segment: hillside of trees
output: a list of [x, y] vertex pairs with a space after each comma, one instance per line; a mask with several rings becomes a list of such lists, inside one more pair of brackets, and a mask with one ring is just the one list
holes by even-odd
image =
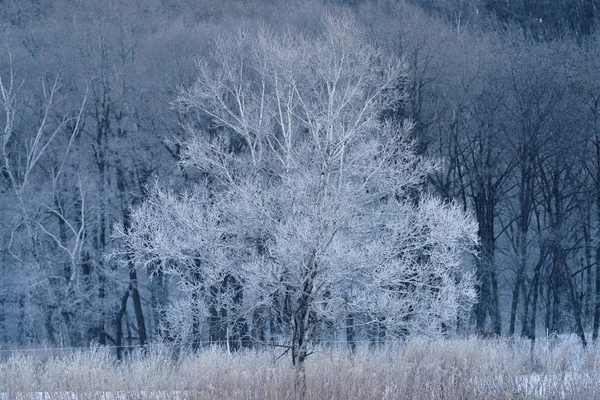
[[[460, 268], [473, 271], [477, 300], [468, 314], [461, 314], [455, 300], [451, 322], [436, 314], [441, 334], [460, 335], [475, 331], [530, 338], [548, 334], [576, 333], [584, 344], [598, 338], [600, 320], [600, 42], [597, 0], [452, 0], [210, 1], [134, 0], [101, 2], [62, 0], [47, 2], [6, 0], [0, 9], [0, 283], [0, 347], [86, 347], [93, 343], [124, 349], [160, 341], [176, 341], [193, 347], [216, 343], [232, 346], [253, 346], [281, 340], [286, 321], [294, 320], [274, 292], [270, 302], [278, 312], [262, 313], [256, 306], [248, 320], [259, 321], [250, 327], [223, 307], [207, 307], [204, 314], [197, 314], [190, 284], [200, 278], [184, 274], [163, 256], [150, 261], [136, 253], [150, 237], [140, 230], [140, 211], [156, 200], [181, 205], [187, 190], [205, 180], [217, 186], [218, 172], [208, 173], [198, 144], [195, 154], [189, 140], [200, 129], [217, 138], [226, 121], [235, 132], [245, 129], [220, 116], [209, 95], [197, 88], [200, 73], [226, 72], [228, 63], [215, 64], [215, 55], [238, 54], [223, 52], [223, 37], [241, 37], [236, 50], [246, 55], [257, 37], [325, 38], [324, 17], [343, 15], [351, 21], [363, 47], [351, 47], [352, 65], [373, 66], [355, 51], [373, 48], [405, 66], [397, 86], [386, 86], [369, 76], [371, 86], [395, 101], [376, 111], [379, 118], [406, 126], [407, 145], [415, 159], [431, 160], [432, 168], [398, 157], [418, 178], [407, 190], [380, 195], [418, 203], [423, 198], [439, 198], [438, 210], [470, 216], [477, 222], [477, 252], [465, 245]], [[376, 322], [360, 328], [366, 312], [339, 314], [326, 321], [304, 310], [313, 327], [306, 340], [380, 343], [416, 328], [403, 319], [391, 328], [397, 310], [392, 308]], [[224, 281], [201, 284], [213, 298], [226, 297], [235, 306], [238, 280], [227, 274], [218, 275]], [[281, 188], [281, 194], [258, 192], [247, 198], [270, 205], [269, 216], [295, 205], [277, 201], [290, 194]], [[231, 239], [205, 237], [191, 229], [162, 251], [172, 250], [187, 240], [208, 246]], [[361, 240], [367, 252], [403, 252], [402, 244], [383, 238], [370, 248], [373, 238]], [[320, 214], [331, 216], [344, 207], [334, 192]], [[281, 260], [292, 260], [302, 243], [292, 243], [277, 253]], [[279, 234], [294, 236], [281, 227], [301, 228], [302, 219], [283, 224], [277, 217]], [[268, 180], [275, 169], [272, 161], [261, 165], [261, 176]], [[287, 65], [300, 71], [301, 60], [321, 60], [308, 53]], [[266, 244], [256, 242], [250, 258], [258, 261]], [[350, 257], [352, 239], [334, 250]], [[244, 93], [249, 108], [261, 85]], [[279, 172], [280, 179], [298, 184], [297, 176]], [[236, 209], [237, 222], [250, 212], [252, 207]], [[321, 299], [330, 306], [333, 292], [324, 289]], [[373, 149], [350, 146], [376, 160]], [[415, 312], [418, 302], [403, 309], [405, 316]], [[310, 153], [301, 153], [308, 171], [311, 165]], [[280, 65], [265, 65], [265, 70], [281, 73]], [[192, 261], [199, 271], [203, 269], [201, 256]], [[207, 193], [204, 205], [217, 205]], [[162, 215], [161, 226], [176, 217]], [[362, 109], [348, 108], [347, 119]], [[256, 305], [267, 295], [256, 292]], [[316, 93], [323, 88], [317, 82], [310, 90]], [[453, 230], [443, 237], [453, 244]], [[259, 83], [259, 73], [246, 77]], [[274, 55], [263, 49], [265, 61]], [[441, 242], [426, 245], [424, 253]], [[454, 253], [443, 262], [453, 264]], [[237, 145], [228, 137], [230, 149]]]

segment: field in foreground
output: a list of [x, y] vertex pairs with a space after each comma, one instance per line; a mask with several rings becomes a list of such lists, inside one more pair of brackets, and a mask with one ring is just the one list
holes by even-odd
[[[591, 347], [583, 352], [576, 339], [556, 340], [540, 340], [532, 353], [529, 342], [494, 341], [474, 339], [463, 340], [413, 341], [377, 349], [359, 348], [354, 355], [343, 349], [321, 349], [311, 355], [307, 364], [308, 394], [309, 399], [593, 399], [600, 398], [600, 347]], [[51, 357], [43, 353], [16, 353], [0, 362], [0, 399], [146, 399], [151, 398], [176, 399], [293, 399], [293, 372], [287, 355], [280, 358], [281, 350], [228, 353], [217, 349], [207, 350], [175, 360], [166, 348], [149, 348], [147, 355], [135, 354], [125, 361], [117, 362], [109, 349], [96, 348], [67, 355]]]

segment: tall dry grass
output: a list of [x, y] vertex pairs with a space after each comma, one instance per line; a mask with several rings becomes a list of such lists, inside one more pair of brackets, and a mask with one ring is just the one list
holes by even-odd
[[[600, 352], [595, 346], [583, 351], [576, 339], [538, 342], [532, 353], [529, 342], [473, 339], [461, 340], [415, 340], [378, 349], [360, 348], [354, 355], [344, 349], [318, 348], [307, 362], [308, 398], [313, 399], [600, 399]], [[287, 356], [278, 359], [281, 350], [228, 353], [214, 348], [174, 359], [166, 347], [151, 347], [146, 354], [137, 353], [119, 363], [109, 349], [95, 348], [63, 356], [48, 356], [43, 353], [29, 354], [16, 353], [0, 363], [0, 399], [44, 398], [49, 399], [142, 399], [153, 398], [176, 399], [293, 399], [293, 371]], [[44, 392], [46, 397], [30, 394]]]

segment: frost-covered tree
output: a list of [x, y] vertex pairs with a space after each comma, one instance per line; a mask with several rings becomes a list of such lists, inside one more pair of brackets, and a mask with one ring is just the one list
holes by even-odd
[[437, 168], [438, 162], [416, 156], [409, 135], [412, 123], [390, 123], [384, 116], [403, 104], [404, 64], [367, 45], [350, 18], [324, 18], [320, 33], [312, 37], [263, 31], [219, 39], [212, 59], [198, 61], [198, 79], [194, 85], [180, 94], [175, 103], [188, 134], [182, 145], [182, 167], [197, 171], [195, 184], [179, 194], [155, 187], [144, 203], [133, 211], [131, 229], [124, 234], [128, 257], [139, 264], [159, 266], [178, 277], [189, 293], [198, 319], [204, 306], [207, 317], [219, 317], [228, 332], [250, 334], [256, 313], [280, 307], [279, 317], [296, 372], [296, 395], [302, 399], [305, 392], [304, 362], [309, 353], [309, 343], [321, 326], [344, 327], [349, 315], [360, 316], [361, 323], [383, 325], [390, 335], [435, 334], [454, 324], [458, 315], [471, 307], [476, 297], [472, 277], [460, 264], [465, 252], [472, 251], [476, 242], [477, 224], [454, 203], [442, 201], [422, 192], [425, 177]]

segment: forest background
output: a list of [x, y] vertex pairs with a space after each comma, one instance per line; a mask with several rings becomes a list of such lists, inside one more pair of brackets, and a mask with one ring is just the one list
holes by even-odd
[[[181, 148], [173, 138], [183, 137], [182, 117], [172, 105], [182, 87], [190, 87], [197, 75], [194, 60], [214, 52], [214, 38], [244, 30], [252, 33], [265, 26], [275, 31], [296, 30], [308, 35], [314, 33], [325, 13], [351, 13], [370, 43], [404, 60], [408, 65], [407, 100], [396, 113], [415, 122], [412, 134], [419, 154], [442, 158], [446, 169], [429, 177], [426, 190], [448, 200], [457, 198], [479, 223], [479, 256], [472, 259], [480, 297], [470, 316], [461, 322], [458, 334], [474, 331], [532, 338], [553, 333], [576, 333], [584, 341], [597, 339], [600, 320], [600, 44], [598, 30], [598, 0], [525, 1], [464, 0], [364, 1], [132, 1], [80, 2], [65, 0], [46, 2], [7, 0], [0, 9], [0, 102], [2, 135], [0, 189], [0, 344], [4, 347], [82, 347], [95, 343], [123, 348], [173, 339], [169, 329], [186, 310], [174, 311], [167, 306], [182, 296], [177, 283], [158, 267], [149, 271], [106, 256], [123, 245], [113, 234], [116, 227], [129, 229], [131, 208], [140, 204], [156, 181], [183, 189], [191, 178], [177, 166]], [[202, 331], [201, 343], [230, 342], [227, 330]], [[380, 331], [364, 339], [381, 341]]]

